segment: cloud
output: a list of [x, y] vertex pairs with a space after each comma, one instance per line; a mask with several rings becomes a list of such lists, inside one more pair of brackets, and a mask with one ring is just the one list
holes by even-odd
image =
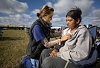
[[36, 10], [31, 11], [31, 13], [36, 15], [40, 10], [38, 9], [34, 9]]
[[[50, 6], [51, 5], [54, 9], [54, 13], [53, 20], [51, 21], [54, 26], [55, 26], [59, 25], [57, 26], [66, 25], [65, 20], [65, 16], [68, 11], [72, 9], [71, 8], [75, 7], [75, 6], [79, 7], [82, 11], [82, 16], [83, 16], [87, 17], [90, 13], [90, 11], [91, 13], [94, 6], [93, 5], [94, 1], [92, 0], [55, 0], [55, 2], [54, 3], [50, 2], [45, 3]], [[83, 22], [86, 20], [83, 20], [82, 24], [86, 24]], [[63, 14], [64, 17], [62, 17]]]
[[97, 9], [92, 12], [95, 17], [99, 17], [100, 19], [100, 9]]
[[96, 9], [92, 12], [94, 16], [94, 18], [92, 20], [92, 24], [95, 25], [100, 26], [100, 9]]
[[73, 2], [72, 4], [71, 0], [57, 0], [57, 3], [54, 4], [55, 13], [59, 14], [63, 14], [64, 12], [64, 15], [67, 11], [71, 10], [69, 9], [73, 6]]
[[76, 0], [75, 5], [76, 6], [78, 6], [82, 11], [82, 15], [85, 16], [89, 15], [89, 14], [92, 10], [93, 6], [91, 5], [95, 2], [91, 0]]
[[54, 17], [52, 20], [52, 22], [56, 22], [63, 21], [65, 19], [62, 17]]
[[[31, 14], [35, 14], [35, 15], [41, 10], [39, 9], [33, 9], [35, 10], [31, 11]], [[53, 7], [53, 4], [51, 2], [47, 2], [46, 4], [51, 7]]]
[[[57, 26], [66, 25], [65, 21], [65, 17], [60, 16], [63, 15], [65, 16], [68, 11], [75, 6], [79, 7], [82, 11], [83, 12], [82, 15], [84, 16], [88, 16], [93, 6], [91, 5], [95, 2], [92, 0], [55, 0], [55, 2], [54, 3], [50, 2], [48, 1], [50, 0], [48, 0], [46, 4], [49, 5], [49, 6], [54, 8], [54, 13], [53, 20], [51, 21], [54, 26], [55, 26], [59, 25]], [[31, 12], [36, 15], [37, 12], [39, 12], [39, 9], [35, 9], [35, 10]]]
[[[49, 5], [49, 6], [54, 8], [54, 15], [52, 21], [51, 21], [54, 26], [64, 26], [66, 25], [65, 16], [68, 11], [75, 6], [79, 7], [82, 11], [83, 12], [82, 14], [85, 18], [84, 17], [82, 22], [84, 23], [84, 24], [88, 22], [89, 24], [91, 23], [95, 25], [96, 22], [97, 26], [99, 24], [100, 26], [100, 9], [92, 9], [96, 7], [92, 5], [94, 4], [93, 3], [96, 1], [92, 0], [44, 0], [48, 3], [45, 4]], [[36, 18], [36, 13], [39, 12], [39, 9], [34, 9], [34, 10], [29, 13], [31, 14], [27, 14], [23, 13], [22, 15], [22, 12], [25, 12], [28, 8], [28, 7], [27, 3], [23, 2], [19, 2], [19, 0], [1, 0], [0, 3], [0, 13], [7, 14], [10, 16], [0, 17], [0, 23], [7, 24], [23, 25], [31, 25], [33, 21], [35, 21], [37, 17]], [[88, 18], [89, 13], [90, 15], [92, 11], [92, 15], [94, 15], [94, 18], [93, 16], [89, 17]], [[12, 14], [14, 15], [9, 15]]]
[[66, 14], [69, 10], [75, 6], [79, 7], [82, 11], [83, 12], [83, 16], [87, 15], [91, 10], [92, 6], [92, 4], [95, 2], [91, 0], [57, 0], [57, 1], [54, 5], [55, 12], [58, 14]]
[[87, 17], [83, 17], [82, 20], [81, 24], [85, 25], [92, 24], [92, 22], [94, 18], [92, 15], [92, 17], [90, 16], [85, 16]]
[[28, 7], [27, 3], [20, 2], [16, 0], [0, 0], [0, 13], [9, 14], [13, 14], [17, 13], [24, 12], [28, 9]]
[[92, 23], [92, 24], [100, 26], [100, 9], [96, 9], [92, 12], [94, 16]]
[[94, 16], [88, 16], [84, 17], [82, 21], [83, 21], [84, 24], [86, 24], [85, 22], [89, 22], [87, 24], [91, 24], [96, 26], [100, 26], [100, 9], [95, 9], [92, 11], [92, 15]]
[[51, 22], [53, 26], [66, 26], [66, 24], [65, 17], [59, 17], [58, 15], [54, 15], [54, 17], [53, 17]]
[[33, 19], [30, 15], [26, 14], [14, 14], [16, 15], [11, 15], [4, 17], [0, 17], [0, 24], [2, 24], [2, 23], [6, 25], [10, 25], [9, 24], [17, 26], [21, 25], [30, 26], [32, 24], [33, 20]]
[[51, 7], [53, 7], [53, 4], [51, 2], [47, 2], [46, 4]]

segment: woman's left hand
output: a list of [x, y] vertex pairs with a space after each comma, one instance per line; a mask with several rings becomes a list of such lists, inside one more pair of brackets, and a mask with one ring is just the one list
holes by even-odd
[[50, 54], [51, 57], [57, 57], [57, 52], [58, 52], [55, 48]]

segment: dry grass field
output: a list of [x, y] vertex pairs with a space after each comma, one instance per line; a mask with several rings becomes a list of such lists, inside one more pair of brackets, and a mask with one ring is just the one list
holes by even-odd
[[4, 37], [0, 38], [0, 68], [18, 68], [19, 63], [22, 56], [25, 55], [26, 48], [28, 43], [28, 36], [25, 32], [24, 30], [4, 30], [3, 36]]
[[[0, 68], [18, 68], [19, 62], [20, 64], [21, 57], [25, 55], [26, 51], [26, 49], [28, 42], [29, 38], [27, 33], [23, 30], [3, 30], [3, 32], [4, 32], [2, 37], [0, 37]], [[53, 40], [56, 38], [51, 39]]]
[[[21, 57], [25, 55], [26, 48], [28, 43], [29, 37], [28, 39], [28, 34], [23, 30], [4, 30], [3, 36], [1, 37], [0, 38], [0, 68], [18, 68], [19, 62], [20, 64]], [[96, 67], [96, 68], [100, 68], [100, 62], [99, 62]], [[53, 40], [56, 38], [51, 39]]]

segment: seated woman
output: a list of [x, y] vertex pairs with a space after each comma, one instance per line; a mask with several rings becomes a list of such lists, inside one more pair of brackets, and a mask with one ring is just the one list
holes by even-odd
[[39, 68], [64, 68], [65, 65], [68, 60], [71, 59], [75, 61], [78, 61], [83, 60], [88, 57], [89, 54], [92, 46], [92, 42], [91, 35], [89, 33], [88, 29], [84, 26], [80, 25], [81, 19], [82, 19], [81, 17], [82, 11], [78, 8], [74, 8], [68, 12], [66, 16], [66, 23], [68, 27], [68, 28], [65, 29], [66, 34], [65, 32], [64, 36], [61, 37], [61, 41], [65, 41], [64, 47], [63, 45], [60, 49], [56, 50], [58, 49], [50, 50], [52, 49], [46, 49], [42, 51], [39, 62]]

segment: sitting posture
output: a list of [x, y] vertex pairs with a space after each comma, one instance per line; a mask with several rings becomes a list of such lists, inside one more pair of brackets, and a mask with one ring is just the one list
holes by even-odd
[[68, 12], [66, 16], [66, 23], [68, 27], [69, 28], [67, 28], [63, 31], [65, 32], [61, 38], [60, 41], [65, 41], [64, 45], [61, 47], [57, 49], [46, 49], [42, 51], [39, 61], [39, 68], [64, 68], [66, 63], [69, 59], [71, 59], [75, 61], [79, 61], [83, 60], [87, 58], [91, 50], [92, 46], [92, 41], [91, 36], [88, 30], [85, 26], [80, 25], [81, 20], [82, 20], [81, 16], [82, 12], [79, 8], [74, 8]]

